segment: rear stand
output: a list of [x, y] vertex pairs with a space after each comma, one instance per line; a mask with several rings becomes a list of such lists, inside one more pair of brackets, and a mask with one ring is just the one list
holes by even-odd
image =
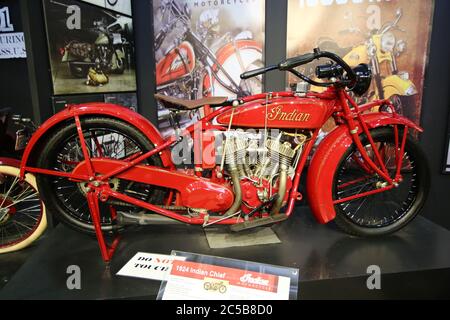
[[[99, 205], [99, 191], [92, 191], [87, 193], [87, 200], [95, 230], [96, 235], [97, 239], [100, 249], [103, 260], [107, 263], [110, 262], [119, 243], [121, 238], [119, 234], [115, 234], [111, 245], [107, 245], [101, 226], [101, 221]], [[116, 213], [114, 208], [110, 206], [111, 216], [113, 220], [116, 220]]]

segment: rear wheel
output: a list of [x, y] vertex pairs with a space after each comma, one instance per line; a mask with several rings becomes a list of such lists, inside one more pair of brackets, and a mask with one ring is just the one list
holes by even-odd
[[[128, 161], [139, 154], [144, 153], [153, 149], [153, 144], [139, 131], [125, 122], [110, 118], [96, 117], [83, 119], [81, 123], [87, 147], [91, 158], [101, 158], [118, 159], [124, 161]], [[39, 190], [49, 210], [56, 215], [57, 219], [76, 230], [92, 234], [94, 230], [93, 224], [86, 198], [86, 185], [70, 181], [66, 178], [43, 175], [39, 175], [38, 180]], [[60, 128], [47, 143], [38, 162], [38, 167], [64, 172], [72, 172], [78, 164], [84, 160], [75, 123]], [[138, 199], [160, 205], [164, 196], [164, 190], [147, 185], [113, 178], [109, 181], [111, 189]], [[110, 211], [110, 205], [114, 205], [117, 211], [125, 211], [132, 213], [142, 210], [124, 203], [112, 202], [110, 203], [100, 203], [101, 225], [104, 232], [120, 231], [124, 227], [116, 225]], [[145, 161], [147, 165], [162, 166], [161, 160], [157, 155]]]
[[[418, 214], [424, 203], [429, 189], [429, 175], [427, 162], [424, 154], [416, 140], [409, 136], [406, 141], [401, 173], [403, 179], [399, 186], [384, 192], [348, 201], [335, 206], [337, 215], [335, 221], [338, 226], [348, 233], [360, 236], [374, 236], [387, 234], [397, 231], [406, 225]], [[378, 189], [384, 187], [384, 180], [366, 166], [359, 151], [353, 144], [344, 155], [335, 174], [334, 185], [334, 200], [338, 200]], [[393, 128], [387, 127], [370, 131], [373, 138], [391, 178], [395, 177], [397, 167], [395, 152], [395, 136]], [[361, 140], [372, 160], [376, 162], [373, 150], [366, 136], [362, 136]], [[404, 132], [399, 129], [399, 137], [400, 143]]]

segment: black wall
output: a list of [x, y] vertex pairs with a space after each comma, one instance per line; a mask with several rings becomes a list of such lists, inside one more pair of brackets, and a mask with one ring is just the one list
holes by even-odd
[[[450, 28], [450, 0], [436, 0], [429, 63], [426, 74], [424, 96], [422, 111], [422, 124], [426, 131], [421, 137], [421, 141], [430, 161], [432, 186], [423, 215], [449, 229], [450, 229], [450, 176], [441, 174], [445, 148], [445, 140], [449, 116], [450, 60], [450, 45], [448, 41], [448, 32]], [[2, 74], [0, 85], [0, 105], [29, 106], [32, 99], [32, 106], [23, 111], [34, 113], [37, 120], [45, 120], [51, 113], [51, 81], [49, 73], [45, 32], [41, 1], [31, 0], [8, 1], [14, 3], [11, 8], [20, 3], [27, 40], [27, 50], [29, 48], [28, 71], [23, 62], [8, 60], [0, 63]], [[149, 0], [133, 0], [135, 38], [136, 42], [138, 94], [140, 110], [146, 110], [142, 113], [152, 121], [156, 121], [156, 110], [153, 95], [155, 85], [154, 80], [154, 59], [152, 49], [153, 38], [151, 4]], [[266, 16], [266, 64], [276, 63], [284, 58], [286, 53], [286, 34], [287, 0], [276, 1], [266, 0], [267, 5]], [[285, 89], [285, 78], [282, 73], [273, 73], [267, 76], [266, 90], [274, 91]], [[5, 74], [13, 80], [6, 79]], [[34, 112], [30, 111], [34, 106]]]
[[444, 0], [436, 0], [428, 68], [426, 72], [424, 94], [422, 110], [422, 124], [425, 130], [424, 134], [421, 137], [421, 143], [427, 154], [430, 163], [431, 171], [431, 188], [429, 197], [425, 207], [424, 213], [426, 217], [450, 229], [450, 175], [441, 175], [442, 169], [442, 165], [446, 152], [446, 135], [449, 116], [450, 98], [450, 46], [448, 33], [450, 29], [450, 1]]

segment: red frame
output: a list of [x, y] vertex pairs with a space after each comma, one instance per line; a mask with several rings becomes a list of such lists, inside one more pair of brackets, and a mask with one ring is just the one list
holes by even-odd
[[[115, 238], [111, 245], [107, 245], [101, 229], [98, 201], [106, 202], [110, 197], [132, 204], [182, 222], [200, 225], [205, 223], [207, 216], [189, 217], [136, 199], [112, 190], [107, 183], [108, 179], [128, 172], [128, 179], [135, 177], [138, 182], [140, 173], [138, 164], [158, 153], [162, 156], [165, 169], [157, 168], [169, 172], [177, 170], [171, 162], [169, 148], [179, 140], [174, 136], [163, 140], [157, 130], [143, 118], [127, 109], [112, 105], [100, 104], [92, 104], [80, 106], [72, 106], [47, 121], [31, 140], [25, 151], [21, 169], [22, 176], [26, 172], [65, 177], [77, 182], [88, 182], [90, 189], [87, 198], [102, 256], [105, 261], [110, 261], [119, 241], [119, 237]], [[298, 165], [288, 198], [288, 204], [285, 213], [288, 217], [292, 214], [295, 202], [302, 196], [298, 191], [301, 175], [317, 139], [321, 127], [332, 115], [338, 125], [319, 146], [311, 163], [307, 186], [312, 210], [319, 222], [325, 223], [333, 219], [335, 214], [334, 205], [360, 197], [389, 190], [402, 180], [399, 168], [395, 177], [391, 178], [382, 161], [381, 156], [370, 135], [370, 129], [381, 126], [393, 125], [395, 129], [397, 153], [397, 165], [401, 164], [403, 152], [409, 127], [422, 131], [422, 129], [410, 121], [394, 113], [379, 112], [366, 114], [362, 114], [374, 107], [384, 105], [393, 106], [389, 100], [378, 100], [361, 106], [357, 105], [347, 92], [341, 89], [330, 88], [322, 93], [310, 93], [305, 97], [311, 101], [316, 100], [322, 104], [325, 100], [328, 109], [322, 123], [314, 128], [312, 138], [306, 143]], [[115, 161], [115, 166], [101, 176], [96, 175], [96, 163], [102, 160], [100, 158], [93, 162], [88, 153], [82, 131], [81, 117], [92, 114], [112, 116], [128, 122], [139, 129], [156, 145], [153, 150], [124, 161]], [[38, 148], [40, 142], [56, 125], [74, 118], [85, 159], [72, 173], [65, 173], [33, 167], [30, 163], [30, 157]], [[331, 183], [336, 166], [343, 153], [354, 142], [366, 163], [367, 169], [375, 172], [387, 182], [387, 187], [336, 201], [331, 198]], [[284, 101], [289, 104], [299, 99], [293, 92], [277, 92], [253, 95], [244, 98], [240, 101], [242, 109], [256, 101]], [[212, 121], [219, 116], [231, 111], [233, 106], [229, 105], [212, 112], [200, 120], [203, 132], [213, 129], [218, 130], [226, 130], [226, 126], [214, 125]], [[181, 173], [183, 179], [202, 179], [204, 192], [215, 193], [217, 189], [215, 184], [219, 179], [213, 175], [211, 180]], [[367, 135], [374, 151], [376, 162], [370, 159], [361, 143], [360, 136], [363, 132]], [[210, 223], [228, 225], [243, 222], [239, 217], [223, 218], [208, 218]], [[264, 127], [264, 117], [255, 120], [256, 127]], [[176, 185], [182, 181], [177, 179], [175, 175], [171, 175], [171, 184]], [[194, 133], [197, 124], [186, 129], [189, 134]], [[399, 136], [398, 126], [405, 128], [402, 137]], [[116, 217], [115, 210], [111, 207], [112, 218]], [[175, 195], [170, 191], [170, 200]], [[120, 163], [119, 169], [116, 163]]]

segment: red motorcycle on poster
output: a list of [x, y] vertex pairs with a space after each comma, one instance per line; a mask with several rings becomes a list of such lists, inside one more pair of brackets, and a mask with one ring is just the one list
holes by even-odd
[[[210, 9], [202, 11], [198, 18], [195, 28], [191, 27], [191, 19], [192, 13], [187, 3], [182, 4], [179, 0], [161, 1], [160, 7], [154, 2], [154, 7], [161, 22], [155, 28], [155, 50], [157, 54], [156, 75], [157, 93], [184, 99], [198, 99], [211, 96], [225, 96], [230, 97], [243, 96], [262, 91], [262, 78], [241, 79], [239, 74], [263, 66], [262, 43], [253, 39], [252, 32], [245, 30], [236, 33], [226, 32], [222, 35], [218, 9]], [[169, 110], [160, 103], [159, 108], [160, 127], [164, 136], [173, 133], [173, 119], [171, 119]], [[183, 128], [195, 123], [201, 117], [198, 110], [185, 112], [179, 112], [177, 120]]]
[[[295, 205], [303, 196], [298, 190], [302, 172], [308, 167], [306, 186], [309, 205], [318, 222], [324, 224], [334, 220], [345, 232], [360, 236], [377, 236], [395, 232], [409, 223], [419, 212], [425, 201], [429, 187], [428, 167], [423, 151], [410, 133], [423, 130], [413, 122], [397, 114], [390, 100], [378, 100], [358, 106], [351, 96], [364, 94], [371, 84], [371, 70], [365, 63], [353, 68], [337, 55], [317, 49], [310, 53], [286, 60], [277, 65], [243, 73], [242, 79], [249, 79], [273, 70], [289, 71], [309, 84], [328, 88], [320, 93], [308, 91], [263, 93], [230, 100], [220, 97], [210, 97], [197, 100], [184, 100], [161, 95], [157, 97], [173, 112], [198, 109], [207, 104], [217, 109], [186, 130], [185, 135], [193, 137], [197, 160], [192, 168], [178, 168], [171, 152], [183, 139], [177, 134], [164, 139], [149, 121], [128, 109], [116, 105], [97, 103], [70, 106], [44, 123], [33, 136], [24, 153], [21, 169], [22, 178], [26, 173], [37, 174], [40, 193], [49, 211], [57, 215], [58, 220], [79, 231], [96, 234], [104, 260], [109, 262], [120, 239], [119, 234], [130, 225], [151, 223], [155, 214], [189, 224], [207, 226], [228, 224], [234, 232], [283, 222], [293, 214]], [[327, 58], [332, 62], [316, 67], [316, 76], [326, 81], [318, 83], [294, 69], [320, 58]], [[315, 147], [320, 129], [331, 117], [337, 126]], [[117, 235], [111, 244], [106, 244], [105, 235]], [[223, 137], [223, 145], [214, 149], [218, 137]], [[376, 106], [382, 106], [385, 111], [369, 112]]]

